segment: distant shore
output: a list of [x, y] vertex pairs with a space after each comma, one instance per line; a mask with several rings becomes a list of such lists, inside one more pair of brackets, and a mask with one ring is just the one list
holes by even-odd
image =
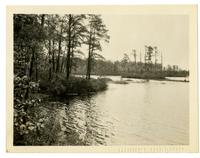
[[[145, 80], [150, 80], [165, 81], [181, 82], [189, 82], [188, 76], [167, 76], [160, 74], [155, 74], [151, 73], [153, 74], [136, 74], [132, 75], [116, 74], [108, 74], [104, 75], [100, 74], [102, 75], [96, 74], [91, 74], [98, 77], [96, 78], [101, 77], [99, 78], [109, 79], [109, 76], [118, 76], [120, 77], [121, 75], [121, 78], [138, 79]], [[80, 77], [81, 76], [83, 75], [80, 74], [74, 74]], [[179, 77], [183, 79], [172, 79], [175, 78], [179, 78]]]
[[170, 79], [165, 77], [161, 78], [147, 78], [135, 77], [125, 76], [127, 77], [122, 76], [122, 78], [128, 78], [137, 79], [150, 80], [164, 81], [168, 81], [179, 82], [189, 82], [189, 80], [183, 79], [185, 80], [180, 80]]

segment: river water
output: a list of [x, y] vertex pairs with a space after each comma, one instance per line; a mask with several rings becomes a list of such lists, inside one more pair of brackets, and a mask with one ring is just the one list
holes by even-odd
[[[127, 84], [123, 84], [109, 83], [106, 91], [101, 92], [89, 97], [76, 97], [69, 101], [68, 105], [64, 106], [56, 107], [57, 113], [56, 117], [61, 126], [61, 130], [58, 134], [58, 144], [61, 145], [173, 145], [183, 145], [188, 144], [189, 138], [189, 83], [183, 82], [161, 81], [155, 81], [151, 80], [148, 82], [141, 80], [129, 80]], [[113, 80], [120, 80], [120, 77], [112, 77]]]

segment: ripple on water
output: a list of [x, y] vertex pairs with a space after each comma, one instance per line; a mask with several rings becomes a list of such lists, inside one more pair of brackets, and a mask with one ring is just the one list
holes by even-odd
[[61, 128], [59, 143], [66, 145], [150, 145], [157, 145], [162, 144], [166, 145], [175, 144], [175, 145], [188, 144], [189, 140], [189, 114], [188, 83], [179, 83], [167, 82], [164, 84], [158, 81], [138, 84], [131, 81], [129, 84], [125, 85], [113, 84], [109, 84], [107, 91], [98, 93], [98, 94], [91, 97], [78, 97], [70, 100], [69, 105], [60, 106], [56, 105], [53, 107], [57, 114], [56, 116], [59, 121]]

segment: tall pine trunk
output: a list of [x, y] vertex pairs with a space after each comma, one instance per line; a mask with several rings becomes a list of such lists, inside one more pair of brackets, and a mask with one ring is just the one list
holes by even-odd
[[91, 46], [89, 43], [89, 51], [88, 55], [87, 68], [86, 79], [90, 79], [91, 65]]
[[60, 72], [59, 71], [60, 65], [60, 57], [62, 46], [61, 48], [62, 40], [62, 29], [61, 27], [60, 39], [59, 37], [59, 42], [58, 55], [57, 60], [56, 73]]
[[36, 52], [35, 56], [36, 56], [35, 60], [36, 58], [35, 62], [36, 60], [35, 65], [35, 74], [36, 76], [35, 75], [36, 79], [36, 83], [38, 80], [39, 73], [38, 75], [39, 71], [38, 73], [38, 54]]
[[51, 40], [49, 40], [49, 51], [48, 49], [49, 57], [49, 78], [47, 79], [51, 80], [52, 75], [52, 71], [51, 58]]
[[71, 52], [70, 63], [70, 71], [69, 69], [70, 74], [71, 74], [73, 66], [73, 62], [74, 54], [74, 39], [72, 42]]
[[[35, 65], [35, 69], [36, 81], [38, 81], [39, 73], [38, 69], [38, 65], [39, 61], [38, 62], [39, 59], [38, 52], [35, 52], [35, 62], [36, 60]], [[42, 14], [41, 19], [41, 25], [40, 32], [42, 35], [43, 28], [44, 26], [45, 16], [46, 15]], [[41, 40], [41, 42], [42, 42], [42, 41]]]
[[69, 25], [68, 30], [68, 44], [67, 59], [67, 66], [66, 70], [67, 76], [66, 75], [67, 79], [69, 79], [70, 73], [70, 60], [71, 46], [71, 30], [72, 16], [73, 15], [69, 14], [69, 18], [68, 25]]
[[54, 49], [55, 41], [53, 40], [52, 53], [52, 60], [53, 72], [55, 72], [55, 50]]
[[86, 77], [89, 81], [90, 79], [91, 74], [91, 70], [92, 56], [93, 51], [92, 40], [92, 31], [90, 27], [90, 29], [89, 44], [89, 48], [88, 57], [87, 70]]
[[33, 71], [33, 68], [35, 60], [35, 45], [32, 49], [32, 54], [30, 63], [29, 76], [32, 80]]
[[64, 52], [62, 59], [60, 72], [64, 73], [62, 72], [64, 72], [64, 68], [65, 58], [65, 54]]

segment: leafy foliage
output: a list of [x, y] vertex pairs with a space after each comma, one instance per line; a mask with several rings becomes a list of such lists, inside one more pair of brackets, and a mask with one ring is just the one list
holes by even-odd
[[42, 128], [44, 128], [44, 123], [43, 125], [44, 120], [43, 118], [39, 118], [35, 112], [34, 114], [34, 107], [37, 107], [41, 101], [41, 99], [35, 98], [31, 96], [30, 95], [38, 90], [39, 84], [34, 82], [31, 82], [29, 78], [27, 76], [19, 77], [15, 76], [14, 79], [14, 144], [22, 145], [27, 143], [25, 137], [31, 133], [33, 133], [32, 134], [37, 132]]

